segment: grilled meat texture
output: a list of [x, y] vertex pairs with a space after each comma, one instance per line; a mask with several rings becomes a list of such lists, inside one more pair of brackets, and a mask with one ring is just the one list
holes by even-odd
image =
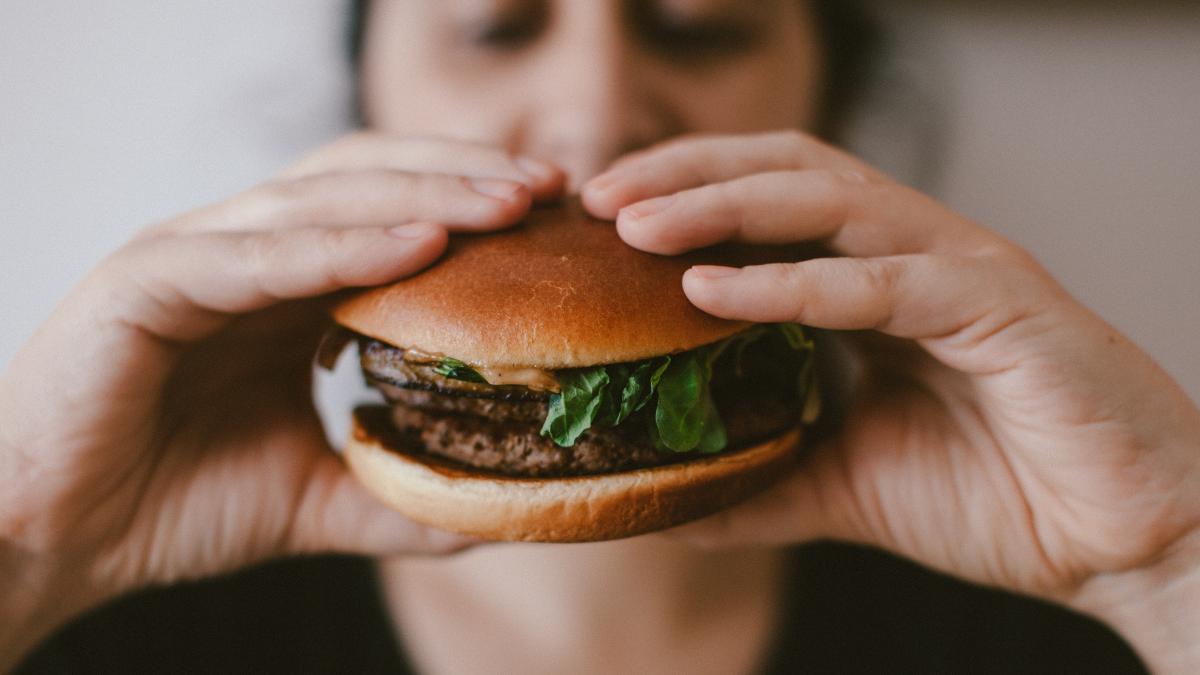
[[[655, 448], [649, 433], [654, 408], [650, 405], [617, 427], [592, 427], [572, 447], [561, 447], [539, 433], [549, 406], [549, 394], [515, 386], [498, 386], [452, 380], [438, 374], [424, 364], [405, 362], [404, 351], [372, 340], [361, 347], [361, 363], [370, 384], [381, 391], [392, 407], [392, 421], [411, 450], [418, 450], [476, 468], [512, 476], [550, 477], [607, 473], [680, 462], [699, 456], [695, 453], [679, 453]], [[726, 427], [731, 450], [765, 440], [799, 423], [799, 409], [794, 395], [777, 387], [752, 387], [744, 377], [714, 378], [714, 398]]]

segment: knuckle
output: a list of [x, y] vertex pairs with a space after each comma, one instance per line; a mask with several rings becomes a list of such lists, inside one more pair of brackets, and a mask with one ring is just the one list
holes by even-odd
[[791, 263], [774, 263], [765, 267], [769, 274], [772, 284], [778, 287], [791, 289], [795, 289], [804, 285], [805, 279], [805, 275], [799, 265]]
[[280, 219], [289, 220], [299, 211], [316, 178], [309, 176], [294, 179], [269, 182], [259, 185], [236, 198], [233, 207], [247, 214], [253, 219], [270, 220]]
[[270, 269], [279, 258], [284, 242], [284, 236], [280, 233], [271, 231], [238, 237], [234, 241], [233, 250], [236, 263], [258, 276], [264, 271]]
[[[992, 286], [1002, 289], [1008, 300], [1015, 307], [1020, 307], [1031, 310], [1054, 298], [1066, 298], [1067, 294], [1049, 272], [1039, 262], [1031, 252], [1014, 244], [1005, 242], [997, 248], [995, 253], [983, 259], [983, 269], [990, 278]], [[980, 262], [980, 258], [973, 258], [965, 264], [978, 268]]]
[[104, 258], [88, 275], [80, 288], [88, 303], [101, 308], [107, 316], [132, 324], [163, 327], [171, 325], [170, 311], [166, 308], [177, 293], [168, 279], [164, 277], [163, 255], [179, 243], [177, 239], [164, 237], [153, 239], [139, 239], [127, 243]]
[[754, 199], [748, 197], [746, 187], [734, 181], [716, 183], [697, 190], [703, 201], [703, 210], [708, 211], [719, 222], [725, 224], [730, 234], [742, 232], [754, 219], [756, 215], [753, 205]]
[[1005, 285], [1018, 286], [1027, 292], [1039, 287], [1055, 287], [1057, 283], [1032, 252], [1006, 239], [996, 237], [975, 250], [972, 255], [967, 256], [964, 264], [984, 271], [996, 280], [1004, 280]]
[[866, 305], [873, 307], [874, 324], [876, 328], [885, 328], [893, 323], [897, 295], [905, 270], [905, 264], [898, 259], [879, 258], [868, 260], [858, 260], [865, 285]]
[[362, 232], [358, 230], [339, 228], [328, 228], [317, 231], [316, 235], [318, 242], [314, 248], [320, 253], [313, 262], [325, 287], [343, 287], [351, 285], [350, 281], [354, 268], [343, 263], [349, 257], [347, 252], [355, 248], [360, 249], [363, 242]]
[[808, 135], [796, 129], [786, 129], [777, 131], [764, 132], [762, 138], [770, 144], [776, 144], [796, 154], [804, 153], [812, 147], [813, 139]]
[[853, 192], [860, 184], [857, 180], [840, 171], [819, 169], [806, 172], [815, 197], [815, 203], [819, 210], [819, 217], [822, 222], [831, 225], [843, 223], [848, 220], [852, 208]]
[[147, 259], [153, 259], [157, 254], [162, 238], [136, 238], [126, 243], [103, 258], [93, 269], [91, 277], [105, 284], [111, 284], [128, 278], [136, 273]]
[[371, 132], [360, 131], [350, 133], [329, 142], [304, 156], [283, 173], [286, 175], [303, 175], [319, 172], [339, 163], [347, 157], [353, 155], [370, 141]]
[[890, 296], [899, 285], [904, 272], [904, 264], [900, 260], [888, 258], [878, 258], [868, 260], [858, 259], [856, 261], [868, 290], [872, 296]]
[[449, 141], [429, 136], [417, 137], [394, 137], [376, 138], [374, 142], [385, 142], [387, 147], [387, 153], [392, 161], [398, 162], [406, 165], [418, 166], [435, 162], [438, 158], [454, 151], [454, 147]]
[[1001, 266], [1026, 270], [1041, 269], [1041, 266], [1032, 252], [1010, 241], [998, 238], [996, 241], [992, 241], [981, 247], [979, 257]]
[[315, 235], [317, 242], [316, 248], [323, 253], [328, 254], [345, 249], [349, 245], [353, 243], [356, 238], [356, 231], [351, 228], [325, 228], [317, 231]]
[[[777, 263], [765, 266], [767, 285], [771, 292], [778, 297], [787, 298], [801, 298], [808, 297], [807, 287], [809, 283], [809, 278], [805, 270], [800, 264], [792, 263]], [[773, 319], [806, 323], [809, 318], [805, 313], [809, 305], [805, 303], [788, 302], [780, 309], [781, 315]]]

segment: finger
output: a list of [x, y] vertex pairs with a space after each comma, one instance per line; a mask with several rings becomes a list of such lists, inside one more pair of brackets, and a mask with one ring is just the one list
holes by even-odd
[[[936, 339], [963, 354], [997, 336], [1013, 337], [1012, 331], [1045, 329], [1034, 317], [1044, 315], [1045, 305], [1057, 297], [1046, 277], [1033, 263], [1022, 262], [1019, 254], [965, 257], [918, 255], [877, 258], [831, 258], [742, 268], [694, 267], [685, 274], [682, 287], [690, 300], [701, 309], [720, 317], [758, 322], [796, 322], [821, 328], [846, 330], [873, 329], [898, 337], [922, 340]], [[985, 362], [1002, 365], [1007, 363], [1005, 354], [993, 354]], [[953, 363], [949, 365], [969, 370], [979, 364]]]
[[257, 231], [287, 228], [336, 227], [377, 227], [421, 221], [442, 223], [455, 231], [482, 231], [498, 229], [517, 222], [527, 213], [532, 200], [529, 189], [521, 183], [502, 179], [484, 179], [377, 169], [316, 175], [262, 185], [217, 205], [193, 212], [153, 230], [150, 234], [220, 231]]
[[596, 216], [611, 219], [625, 206], [650, 198], [756, 173], [820, 168], [839, 171], [852, 171], [874, 178], [879, 174], [864, 163], [810, 136], [794, 131], [785, 131], [754, 135], [732, 136], [691, 136], [673, 140], [627, 156], [614, 165], [610, 170], [584, 184], [582, 195], [585, 206]]
[[254, 311], [283, 300], [313, 297], [349, 287], [378, 285], [416, 272], [436, 260], [447, 244], [446, 230], [433, 224], [411, 224], [390, 228], [312, 228], [245, 233], [209, 233], [142, 240], [126, 247], [106, 261], [97, 271], [92, 293], [107, 296], [88, 300], [106, 309], [108, 318], [171, 342], [185, 342], [204, 336], [224, 324], [233, 315]]
[[982, 231], [972, 231], [968, 222], [953, 215], [917, 193], [890, 183], [871, 182], [857, 172], [813, 170], [763, 173], [701, 187], [631, 205], [622, 210], [617, 219], [617, 231], [628, 244], [653, 253], [676, 254], [726, 241], [762, 244], [786, 244], [823, 239], [836, 253], [859, 256], [879, 256], [938, 250], [950, 245], [965, 249], [972, 240], [977, 244], [988, 240]]
[[771, 488], [738, 505], [703, 519], [664, 531], [666, 536], [709, 549], [750, 545], [787, 545], [828, 538], [847, 540], [856, 539], [853, 512], [840, 497], [846, 492], [834, 489], [841, 480], [827, 459], [820, 462], [809, 462]]
[[450, 554], [481, 543], [478, 539], [429, 527], [415, 522], [387, 507], [370, 495], [334, 455], [328, 454], [320, 460], [298, 505], [289, 539], [285, 544], [291, 553], [337, 552], [376, 556], [404, 554]]
[[284, 172], [282, 178], [299, 178], [323, 173], [383, 169], [421, 173], [437, 173], [462, 176], [497, 178], [521, 183], [528, 186], [535, 200], [551, 199], [560, 194], [565, 183], [565, 173], [553, 164], [531, 156], [514, 154], [493, 146], [456, 140], [432, 138], [402, 138], [367, 132], [350, 135], [319, 150]]

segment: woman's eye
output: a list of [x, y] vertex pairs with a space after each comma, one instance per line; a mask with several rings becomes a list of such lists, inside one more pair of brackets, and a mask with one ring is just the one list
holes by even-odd
[[501, 51], [515, 50], [533, 43], [543, 32], [546, 22], [544, 18], [533, 16], [522, 16], [489, 21], [473, 27], [469, 32], [471, 44], [479, 47]]
[[644, 39], [648, 46], [655, 50], [676, 58], [695, 59], [737, 55], [753, 47], [761, 31], [753, 26], [716, 20], [705, 21], [675, 22], [661, 21], [643, 25]]

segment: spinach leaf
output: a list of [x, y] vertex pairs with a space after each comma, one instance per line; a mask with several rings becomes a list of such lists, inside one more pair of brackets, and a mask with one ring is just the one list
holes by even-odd
[[614, 426], [621, 421], [621, 394], [631, 375], [632, 370], [630, 364], [617, 364], [600, 367], [608, 374], [609, 384], [602, 392], [600, 405], [594, 423], [597, 425]]
[[659, 383], [655, 420], [659, 440], [666, 447], [677, 452], [689, 452], [702, 447], [705, 451], [714, 452], [724, 447], [726, 441], [724, 426], [711, 399], [709, 384], [711, 377], [710, 355], [702, 350], [694, 350], [674, 357], [664, 372]]
[[618, 426], [647, 406], [653, 404], [653, 414], [647, 416], [649, 433], [657, 448], [681, 452], [715, 453], [725, 448], [728, 441], [725, 427], [711, 395], [711, 382], [714, 365], [728, 353], [734, 369], [741, 377], [743, 360], [750, 351], [761, 363], [763, 359], [785, 377], [795, 377], [800, 397], [804, 404], [803, 420], [810, 423], [819, 410], [812, 356], [814, 345], [800, 326], [792, 324], [756, 326], [720, 342], [687, 352], [635, 362], [561, 371], [555, 373], [562, 391], [550, 397], [549, 413], [540, 432], [562, 446], [571, 446], [591, 426]]
[[807, 337], [803, 327], [798, 324], [778, 324], [777, 327], [787, 340], [791, 348], [798, 351], [811, 353], [815, 347], [814, 343], [811, 338]]
[[460, 360], [449, 357], [442, 357], [433, 370], [437, 373], [447, 378], [476, 383], [486, 383], [486, 380], [475, 370]]
[[540, 433], [550, 437], [558, 445], [568, 447], [574, 444], [580, 436], [594, 424], [604, 402], [605, 392], [611, 381], [605, 366], [561, 371], [556, 373], [561, 392], [550, 397], [548, 414]]
[[725, 448], [728, 442], [726, 429], [711, 397], [706, 395], [700, 403], [704, 410], [701, 416], [702, 422], [700, 438], [695, 449], [701, 453], [710, 454], [719, 452]]
[[620, 392], [620, 406], [611, 424], [618, 425], [634, 413], [642, 409], [652, 398], [664, 373], [670, 364], [672, 358], [667, 356], [644, 361], [637, 365], [625, 380]]
[[797, 373], [797, 385], [799, 400], [804, 401], [804, 407], [802, 413], [802, 423], [809, 424], [813, 422], [820, 416], [821, 403], [817, 385], [814, 354], [815, 350], [815, 342], [806, 335], [803, 328], [797, 324], [780, 324], [779, 328], [791, 347], [802, 361]]

